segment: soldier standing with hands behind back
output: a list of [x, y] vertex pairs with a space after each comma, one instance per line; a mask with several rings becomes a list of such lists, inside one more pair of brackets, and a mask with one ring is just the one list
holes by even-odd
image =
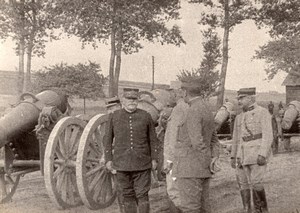
[[[107, 124], [107, 128], [104, 139], [106, 167], [112, 171], [114, 168], [117, 172], [116, 177], [123, 197], [125, 213], [136, 213], [138, 207], [139, 213], [148, 213], [150, 210], [150, 206], [148, 194], [151, 186], [151, 168], [156, 170], [157, 164], [157, 150], [158, 140], [156, 136], [154, 124], [150, 115], [145, 110], [137, 109], [138, 101], [138, 89], [124, 88], [122, 103], [123, 109], [115, 111], [111, 114]], [[111, 149], [114, 140], [114, 150]]]
[[181, 88], [183, 89], [185, 98], [188, 102], [190, 106], [187, 111], [186, 118], [181, 121], [178, 125], [178, 132], [174, 148], [174, 155], [173, 159], [169, 159], [173, 162], [173, 174], [177, 179], [177, 183], [179, 190], [180, 203], [179, 207], [182, 212], [197, 213], [210, 213], [209, 196], [209, 187], [210, 179], [215, 170], [215, 163], [219, 153], [219, 146], [220, 146], [215, 133], [214, 118], [209, 106], [201, 97], [202, 91], [196, 78], [187, 82], [182, 82]]
[[268, 211], [266, 196], [263, 184], [263, 178], [266, 171], [268, 160], [271, 154], [271, 147], [273, 139], [271, 116], [267, 109], [257, 105], [255, 100], [256, 88], [243, 88], [238, 91], [238, 102], [244, 111], [236, 118], [235, 122], [233, 136], [233, 143], [231, 157], [231, 167], [236, 168], [237, 176], [237, 180], [240, 187], [245, 212], [251, 213], [251, 194], [250, 190], [252, 185], [252, 187], [254, 208], [256, 213], [264, 213]]

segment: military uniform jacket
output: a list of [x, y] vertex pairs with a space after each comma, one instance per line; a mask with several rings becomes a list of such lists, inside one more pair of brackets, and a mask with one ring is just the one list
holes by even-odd
[[236, 117], [234, 126], [233, 135], [233, 142], [231, 156], [233, 158], [240, 158], [243, 165], [257, 164], [258, 155], [264, 156], [268, 160], [271, 154], [271, 147], [273, 140], [273, 134], [271, 116], [267, 109], [266, 109], [255, 104], [250, 108], [254, 108], [251, 111], [243, 112]]
[[[131, 113], [126, 111], [124, 108], [116, 111], [109, 115], [109, 117], [104, 138], [105, 154], [105, 161], [113, 161], [113, 168], [119, 171], [139, 171], [151, 168], [151, 162], [153, 159], [157, 160], [157, 147], [158, 141], [156, 136], [154, 124], [150, 115], [146, 111], [139, 109]], [[112, 146], [114, 140], [114, 148]]]
[[220, 145], [216, 136], [215, 131], [214, 120], [213, 115], [208, 106], [200, 97], [198, 97], [190, 101], [190, 106], [187, 112], [186, 119], [181, 121], [178, 125], [178, 130], [177, 139], [174, 150], [174, 156], [173, 175], [177, 177], [200, 178], [204, 178], [211, 177], [211, 173], [209, 169], [212, 157], [219, 156], [219, 149]]
[[165, 136], [164, 141], [164, 159], [165, 161], [170, 160], [168, 161], [173, 161], [174, 155], [174, 147], [177, 140], [177, 136], [179, 124], [186, 119], [186, 117], [189, 106], [183, 99], [179, 99], [178, 102], [172, 111], [172, 112], [168, 120]]

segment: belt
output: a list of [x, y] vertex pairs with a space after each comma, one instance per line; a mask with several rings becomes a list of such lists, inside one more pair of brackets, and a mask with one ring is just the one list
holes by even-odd
[[260, 134], [255, 134], [250, 136], [246, 136], [242, 137], [243, 141], [246, 142], [258, 139], [262, 138], [262, 133], [258, 133]]

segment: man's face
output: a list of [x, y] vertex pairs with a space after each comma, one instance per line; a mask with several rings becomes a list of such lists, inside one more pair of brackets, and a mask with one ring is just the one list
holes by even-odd
[[124, 108], [129, 111], [135, 111], [137, 108], [138, 103], [138, 99], [124, 98], [123, 97], [123, 101], [122, 103]]
[[251, 97], [249, 96], [246, 96], [238, 98], [238, 105], [244, 109], [246, 109], [250, 106], [252, 102], [251, 101]]

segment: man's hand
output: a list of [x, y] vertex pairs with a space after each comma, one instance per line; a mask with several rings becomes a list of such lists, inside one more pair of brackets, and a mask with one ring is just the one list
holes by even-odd
[[231, 166], [234, 170], [236, 167], [236, 159], [237, 158], [233, 157], [231, 159]]
[[156, 170], [157, 168], [157, 166], [158, 164], [156, 160], [152, 160], [152, 170]]
[[266, 163], [266, 158], [264, 156], [258, 155], [257, 162], [258, 165], [261, 166], [266, 165], [267, 161]]
[[164, 173], [167, 174], [171, 171], [173, 166], [173, 162], [168, 160], [167, 161], [166, 165], [164, 169]]
[[113, 169], [112, 165], [112, 161], [108, 161], [106, 164], [107, 171], [108, 169], [112, 174], [116, 174], [116, 170], [114, 169]]
[[210, 169], [211, 173], [215, 174], [216, 172], [220, 171], [220, 168], [218, 167], [216, 161], [217, 163], [218, 157], [214, 157], [211, 162], [210, 165]]

